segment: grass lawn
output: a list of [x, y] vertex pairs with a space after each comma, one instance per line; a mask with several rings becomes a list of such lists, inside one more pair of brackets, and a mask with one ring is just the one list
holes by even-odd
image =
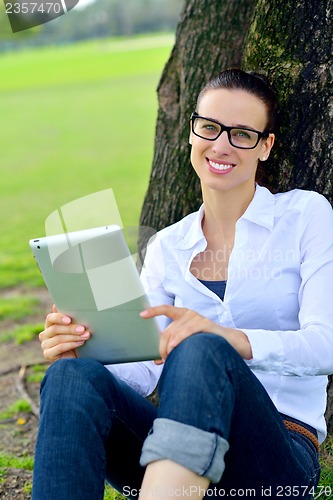
[[42, 283], [28, 249], [28, 240], [45, 234], [44, 221], [52, 211], [73, 200], [112, 187], [125, 226], [137, 225], [150, 171], [153, 152], [154, 130], [157, 111], [156, 87], [173, 43], [173, 35], [156, 35], [135, 39], [102, 40], [61, 47], [47, 48], [0, 54], [0, 103], [2, 126], [0, 209], [2, 216], [2, 232], [0, 242], [0, 288], [21, 284], [29, 286]]

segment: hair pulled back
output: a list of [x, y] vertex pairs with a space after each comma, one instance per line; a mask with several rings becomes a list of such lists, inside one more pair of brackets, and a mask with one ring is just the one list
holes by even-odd
[[258, 73], [252, 72], [246, 72], [240, 69], [228, 69], [211, 78], [203, 88], [198, 96], [197, 105], [198, 106], [202, 97], [208, 90], [215, 89], [241, 90], [252, 94], [262, 101], [266, 107], [267, 115], [267, 121], [266, 130], [272, 132], [275, 130], [276, 124], [277, 109], [278, 105], [277, 99], [266, 77]]

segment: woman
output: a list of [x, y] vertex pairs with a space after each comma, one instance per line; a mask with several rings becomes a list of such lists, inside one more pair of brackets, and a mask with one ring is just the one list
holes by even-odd
[[[91, 360], [73, 359], [76, 347], [89, 340], [90, 332], [55, 310], [47, 316], [45, 330], [39, 335], [45, 358], [53, 362], [42, 384], [40, 426], [36, 449], [33, 499], [102, 499], [104, 477], [127, 497], [152, 497], [189, 496], [193, 498], [231, 496], [312, 498], [319, 476], [318, 443], [324, 440], [326, 431], [324, 417], [327, 375], [333, 372], [333, 311], [329, 302], [333, 294], [333, 246], [330, 232], [333, 226], [333, 214], [329, 204], [320, 194], [296, 190], [275, 196], [255, 182], [258, 164], [268, 158], [274, 143], [276, 100], [269, 86], [260, 76], [237, 70], [227, 70], [211, 80], [200, 93], [190, 129], [191, 161], [201, 183], [204, 204], [198, 211], [160, 232], [149, 247], [141, 276], [153, 306], [141, 313], [142, 318], [158, 317], [162, 330], [160, 345], [161, 362], [148, 362], [105, 367]], [[159, 386], [160, 404], [158, 410], [143, 397], [153, 390], [162, 371]]]

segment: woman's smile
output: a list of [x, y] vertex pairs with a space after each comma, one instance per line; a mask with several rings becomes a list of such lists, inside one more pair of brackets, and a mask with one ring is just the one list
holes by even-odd
[[206, 160], [209, 171], [215, 174], [226, 174], [232, 171], [233, 169], [236, 165], [229, 162], [213, 159], [215, 160], [206, 157]]

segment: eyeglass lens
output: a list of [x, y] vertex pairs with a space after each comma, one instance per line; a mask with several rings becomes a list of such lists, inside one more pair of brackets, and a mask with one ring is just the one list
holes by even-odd
[[[252, 148], [257, 144], [258, 140], [258, 133], [250, 130], [238, 128], [231, 128], [228, 135], [231, 145], [242, 148]], [[200, 137], [206, 139], [210, 140], [214, 140], [220, 135], [222, 127], [219, 124], [204, 118], [194, 118], [193, 125], [193, 132]]]

